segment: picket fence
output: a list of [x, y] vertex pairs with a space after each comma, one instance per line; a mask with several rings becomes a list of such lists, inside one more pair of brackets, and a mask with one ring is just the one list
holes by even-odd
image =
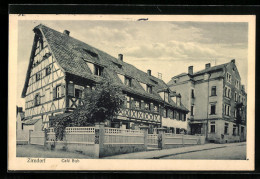
[[80, 152], [88, 155], [93, 156], [98, 158], [111, 155], [148, 150], [162, 149], [178, 147], [182, 146], [203, 144], [205, 141], [205, 136], [195, 136], [169, 133], [149, 134], [147, 130], [133, 130], [129, 129], [109, 128], [99, 125], [94, 126], [96, 127], [67, 127], [64, 133], [63, 140], [57, 140], [53, 127], [46, 131], [29, 131], [29, 144], [43, 145], [50, 149], [60, 150], [59, 149], [76, 152]]
[[104, 142], [105, 146], [107, 144], [114, 144], [112, 145], [121, 144], [136, 144], [136, 145], [140, 144], [144, 144], [144, 134], [142, 131], [138, 130], [123, 129], [113, 128], [105, 128]]

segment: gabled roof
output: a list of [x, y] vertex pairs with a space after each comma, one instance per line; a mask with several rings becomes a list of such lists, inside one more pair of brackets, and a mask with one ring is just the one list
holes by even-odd
[[223, 69], [230, 63], [232, 62], [227, 62], [229, 63], [226, 63], [214, 66], [203, 70], [201, 70], [193, 74], [193, 76], [199, 75], [210, 72], [215, 71], [222, 69]]
[[[157, 92], [159, 89], [168, 88], [165, 82], [153, 76], [150, 76], [146, 73], [138, 69], [132, 65], [124, 62], [108, 54], [85, 43], [70, 36], [50, 28], [44, 25], [40, 24], [34, 28], [34, 32], [41, 33], [46, 40], [50, 50], [52, 54], [55, 58], [62, 71], [65, 72], [65, 75], [70, 74], [78, 76], [98, 82], [103, 79], [100, 77], [92, 74], [86, 62], [93, 63], [104, 67], [104, 76], [110, 79], [117, 85], [121, 87], [124, 91], [142, 96], [151, 99], [163, 102], [160, 96]], [[117, 74], [125, 75], [132, 78], [132, 87], [127, 86], [122, 83]], [[152, 94], [147, 93], [139, 83], [140, 82], [153, 86]], [[171, 105], [182, 110], [188, 111], [183, 107], [179, 107], [173, 102]], [[22, 96], [25, 96], [27, 84], [25, 84]], [[30, 74], [28, 71], [26, 79], [28, 81]], [[29, 61], [32, 63], [32, 60]]]

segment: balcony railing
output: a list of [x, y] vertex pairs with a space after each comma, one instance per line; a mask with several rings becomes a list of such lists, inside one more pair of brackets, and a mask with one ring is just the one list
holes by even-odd
[[160, 117], [159, 113], [153, 112], [142, 110], [137, 109], [121, 108], [119, 112], [118, 111], [118, 116], [121, 116], [135, 119], [144, 120], [152, 122], [160, 122]]

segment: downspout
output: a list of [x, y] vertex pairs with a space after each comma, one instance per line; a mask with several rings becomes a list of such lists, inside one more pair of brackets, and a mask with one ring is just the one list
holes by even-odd
[[208, 115], [209, 111], [208, 112], [209, 108], [209, 80], [211, 76], [210, 72], [209, 74], [208, 81], [208, 89], [207, 102], [207, 117], [206, 130], [206, 142], [208, 139], [208, 117], [209, 113]]

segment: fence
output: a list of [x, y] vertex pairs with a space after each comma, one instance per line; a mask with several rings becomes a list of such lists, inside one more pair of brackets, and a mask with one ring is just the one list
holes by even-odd
[[151, 148], [158, 148], [158, 134], [148, 134], [147, 139], [147, 146]]
[[43, 131], [35, 131], [29, 130], [29, 144], [44, 145], [45, 143], [45, 132]]
[[144, 151], [150, 149], [164, 149], [178, 147], [182, 146], [203, 144], [205, 141], [205, 136], [196, 136], [177, 134], [173, 134], [165, 133], [164, 129], [160, 129], [158, 134], [148, 134], [148, 127], [144, 127], [140, 130], [136, 130], [113, 128], [108, 128], [104, 127], [104, 124], [96, 124], [95, 127], [68, 127], [66, 128], [63, 136], [63, 140], [56, 139], [55, 133], [53, 128], [51, 128], [47, 131], [43, 132], [44, 131], [38, 132], [30, 131], [29, 140], [31, 144], [44, 145], [48, 148], [54, 150], [65, 150], [75, 152], [79, 152], [97, 158], [113, 155], [140, 151]]
[[197, 145], [204, 144], [205, 142], [205, 136], [196, 136], [192, 135], [174, 134], [167, 134], [166, 132], [164, 139], [164, 148], [172, 148], [184, 146]]
[[104, 144], [124, 144], [144, 144], [144, 134], [142, 131], [138, 130], [123, 129], [111, 128], [105, 128]]

